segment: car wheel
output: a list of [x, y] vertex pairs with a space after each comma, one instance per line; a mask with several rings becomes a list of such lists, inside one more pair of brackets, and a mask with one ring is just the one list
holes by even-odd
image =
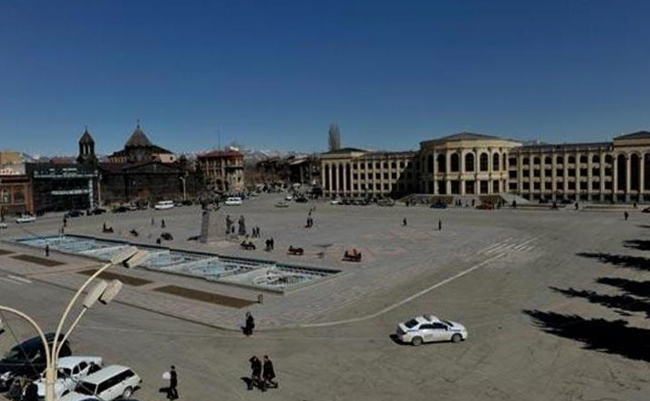
[[129, 399], [133, 393], [133, 391], [131, 387], [127, 387], [124, 391], [122, 395], [122, 399]]
[[411, 342], [412, 345], [414, 346], [418, 346], [422, 345], [423, 341], [421, 337], [414, 337]]
[[453, 343], [457, 343], [461, 341], [462, 340], [462, 336], [459, 334], [454, 334], [451, 339], [451, 340]]

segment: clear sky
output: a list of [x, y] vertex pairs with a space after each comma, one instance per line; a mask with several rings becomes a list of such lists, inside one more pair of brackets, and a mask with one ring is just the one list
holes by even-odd
[[326, 149], [329, 122], [339, 123], [343, 145], [388, 150], [416, 149], [420, 140], [466, 131], [517, 138], [561, 142], [610, 140], [613, 135], [650, 128], [650, 1], [434, 0], [413, 1], [295, 0], [172, 1], [156, 0], [64, 1], [4, 0], [0, 2], [0, 147], [46, 154], [75, 153], [77, 141], [87, 124], [100, 152], [120, 150], [140, 118], [142, 126], [153, 142], [177, 152], [215, 148], [220, 129], [223, 145], [233, 141], [253, 148], [312, 151]]

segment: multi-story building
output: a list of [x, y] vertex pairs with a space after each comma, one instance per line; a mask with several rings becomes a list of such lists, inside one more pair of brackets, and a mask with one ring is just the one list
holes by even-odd
[[0, 215], [3, 219], [5, 215], [13, 215], [25, 213], [34, 213], [31, 191], [30, 179], [25, 175], [10, 174], [12, 175], [0, 175]]
[[479, 134], [462, 133], [420, 143], [420, 151], [376, 153], [350, 148], [324, 153], [321, 157], [321, 170], [324, 193], [331, 196], [400, 196], [412, 193], [439, 195], [496, 195], [508, 193], [519, 195], [531, 200], [639, 201], [650, 198], [650, 132], [642, 131], [615, 137], [612, 142], [552, 145], [544, 144], [524, 144], [520, 141]]
[[76, 209], [85, 210], [94, 208], [97, 203], [97, 169], [89, 165], [46, 163], [28, 163], [25, 168], [30, 181], [33, 209], [36, 213], [54, 211], [64, 211]]
[[238, 192], [243, 190], [245, 186], [244, 175], [244, 157], [241, 152], [234, 150], [217, 150], [202, 154], [197, 157], [197, 167], [198, 173], [202, 178], [204, 185], [214, 191], [221, 192]]

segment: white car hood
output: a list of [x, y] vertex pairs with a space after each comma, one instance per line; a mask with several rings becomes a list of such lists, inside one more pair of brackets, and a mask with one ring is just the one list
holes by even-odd
[[78, 393], [74, 391], [72, 391], [65, 396], [61, 398], [59, 398], [59, 401], [82, 401], [97, 400], [96, 396], [91, 396]]
[[[41, 379], [35, 382], [37, 386], [38, 392], [38, 396], [41, 397], [45, 397], [45, 385], [43, 379]], [[59, 395], [64, 391], [63, 380], [59, 379], [55, 382], [55, 394]]]

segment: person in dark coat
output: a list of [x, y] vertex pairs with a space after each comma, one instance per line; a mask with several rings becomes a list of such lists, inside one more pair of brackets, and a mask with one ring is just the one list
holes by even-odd
[[256, 356], [252, 356], [249, 360], [251, 368], [251, 379], [247, 388], [251, 391], [255, 385], [256, 386], [261, 387], [261, 381], [262, 365], [260, 361]]
[[177, 389], [178, 381], [177, 373], [173, 364], [170, 368], [170, 382], [168, 390], [167, 398], [170, 400], [175, 400], [179, 398]]
[[38, 388], [36, 384], [32, 381], [30, 380], [27, 385], [25, 389], [25, 392], [22, 400], [25, 401], [38, 401]]
[[48, 257], [50, 256], [50, 251], [49, 244], [46, 244], [45, 251], [45, 256]]
[[264, 357], [263, 370], [263, 378], [266, 385], [270, 387], [277, 388], [279, 384], [274, 380], [276, 376], [275, 373], [273, 364], [269, 357], [265, 355]]
[[629, 214], [626, 210], [624, 213], [624, 217], [625, 221], [627, 221], [629, 217]]
[[407, 226], [407, 220], [405, 217], [403, 220], [403, 226]]
[[255, 326], [254, 319], [251, 313], [247, 311], [246, 316], [246, 318], [244, 328], [244, 333], [246, 336], [250, 336], [254, 333], [253, 332]]
[[442, 229], [442, 224], [441, 220], [439, 220], [438, 225], [438, 230], [441, 231]]

